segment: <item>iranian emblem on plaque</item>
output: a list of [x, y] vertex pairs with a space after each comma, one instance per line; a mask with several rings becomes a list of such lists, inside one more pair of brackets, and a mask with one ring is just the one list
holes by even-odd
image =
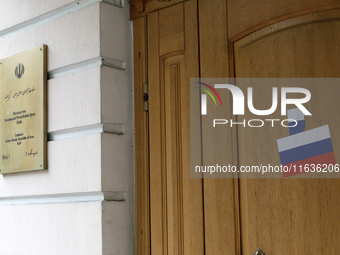
[[25, 69], [24, 65], [20, 63], [19, 63], [17, 67], [16, 65], [15, 72], [15, 76], [19, 79], [23, 76]]

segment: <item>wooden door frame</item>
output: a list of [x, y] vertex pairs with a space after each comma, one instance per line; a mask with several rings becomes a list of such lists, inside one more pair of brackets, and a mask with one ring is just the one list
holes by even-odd
[[[147, 58], [147, 14], [186, 0], [130, 0], [131, 10], [131, 17], [134, 21], [134, 92], [135, 122], [135, 173], [136, 225], [135, 231], [136, 249], [136, 254], [150, 254], [150, 249], [149, 172], [148, 113], [143, 110], [143, 84], [148, 83]], [[200, 77], [234, 77], [234, 43], [256, 31], [267, 28], [271, 25], [310, 13], [333, 8], [340, 8], [340, 4], [334, 4], [301, 10], [258, 23], [256, 26], [245, 29], [229, 37], [228, 32], [228, 11], [227, 0], [197, 0], [199, 9], [199, 29]], [[226, 224], [234, 223], [233, 230], [229, 232], [227, 237], [230, 243], [219, 242], [216, 247], [207, 247], [206, 253], [217, 254], [222, 251], [227, 253], [234, 249], [235, 254], [241, 254], [241, 245], [239, 211], [239, 186], [238, 179], [230, 180], [204, 180], [204, 189], [227, 195], [220, 199], [218, 205], [211, 204], [210, 208], [205, 208], [207, 215], [212, 211], [227, 212], [228, 223], [217, 224], [213, 221], [208, 230], [222, 235]], [[236, 134], [233, 134], [233, 151], [237, 152], [236, 141]], [[238, 163], [236, 153], [232, 156], [234, 164]], [[213, 24], [216, 29], [211, 31]], [[229, 208], [233, 202], [234, 208]], [[206, 201], [211, 197], [207, 196]], [[218, 61], [219, 65], [214, 64]]]
[[144, 110], [144, 93], [143, 89], [144, 85], [148, 83], [148, 54], [147, 47], [148, 43], [147, 36], [147, 15], [152, 12], [186, 1], [187, 0], [130, 0], [130, 17], [133, 22], [133, 27], [134, 73], [134, 94], [135, 148], [135, 254], [147, 255], [151, 253], [150, 220], [150, 179], [149, 136], [149, 116], [148, 112]]
[[149, 180], [149, 119], [148, 112], [144, 110], [144, 95], [143, 86], [148, 82], [147, 57], [147, 19], [145, 16], [133, 21], [134, 37], [134, 91], [135, 133], [135, 249], [135, 254], [150, 254], [150, 196], [149, 191], [150, 187]]
[[[187, 0], [130, 0], [131, 9], [131, 13], [130, 17], [133, 21], [134, 37], [133, 35], [134, 47], [134, 99], [135, 121], [135, 213], [135, 254], [140, 254], [147, 255], [151, 253], [150, 222], [150, 193], [149, 170], [150, 159], [149, 158], [149, 117], [148, 112], [144, 111], [143, 90], [143, 85], [148, 83], [147, 28], [147, 15], [152, 12], [156, 11], [181, 2], [185, 2]], [[223, 22], [227, 23], [227, 0], [223, 1], [219, 0], [197, 0], [199, 8], [198, 13], [199, 25], [199, 38], [200, 46], [199, 50], [200, 68], [200, 76], [211, 77], [231, 77], [233, 72], [231, 56], [232, 45], [228, 39], [228, 35], [224, 26], [216, 26], [216, 30], [213, 33], [210, 28], [216, 21], [215, 16], [219, 17], [218, 22]], [[225, 217], [222, 223], [218, 222], [213, 216], [209, 217], [210, 221], [204, 224], [209, 224], [207, 235], [214, 233], [220, 234], [222, 238], [215, 247], [212, 242], [206, 247], [206, 252], [210, 254], [218, 254], [222, 252], [233, 254], [240, 254], [239, 212], [238, 205], [238, 179], [229, 179], [217, 180], [211, 179], [204, 181], [206, 189], [210, 191], [206, 198], [207, 201], [211, 199], [215, 192], [223, 194], [217, 203], [208, 204], [205, 209], [207, 214], [214, 212], [215, 215], [226, 213]], [[220, 52], [219, 59], [224, 59], [222, 62], [228, 67], [212, 65], [216, 60], [216, 51]], [[231, 242], [225, 242], [224, 239], [228, 239]], [[205, 15], [213, 12], [214, 15]]]
[[131, 0], [129, 1], [130, 7], [130, 20], [134, 20], [138, 18], [143, 17], [147, 15], [152, 12], [157, 11], [164, 8], [183, 2], [187, 1], [189, 0]]

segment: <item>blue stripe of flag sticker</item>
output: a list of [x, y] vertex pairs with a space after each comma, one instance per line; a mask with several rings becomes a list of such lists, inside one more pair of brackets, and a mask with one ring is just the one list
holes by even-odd
[[288, 119], [293, 120], [295, 120], [297, 125], [295, 126], [294, 127], [295, 123], [294, 121], [290, 122], [289, 123], [289, 134], [292, 135], [303, 132], [305, 128], [305, 121], [303, 112], [298, 108], [294, 108], [287, 111], [288, 117]]
[[[304, 131], [305, 127], [305, 120], [299, 120], [298, 122], [297, 120], [297, 124], [295, 122], [289, 122], [289, 134], [292, 135], [300, 133]], [[295, 126], [294, 126], [295, 124], [297, 125]]]
[[331, 138], [327, 138], [329, 139], [326, 139], [311, 143], [298, 147], [283, 151], [279, 153], [280, 155], [281, 164], [283, 165], [297, 161], [313, 157], [327, 153], [332, 152], [333, 152], [332, 141], [331, 143]]

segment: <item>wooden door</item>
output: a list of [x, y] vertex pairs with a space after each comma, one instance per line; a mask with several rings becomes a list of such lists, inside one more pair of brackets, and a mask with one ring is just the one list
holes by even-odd
[[[242, 5], [239, 1], [229, 1], [230, 20], [230, 39], [232, 48], [233, 72], [235, 77], [252, 77], [256, 78], [267, 77], [281, 78], [324, 77], [339, 77], [340, 65], [337, 57], [340, 52], [340, 35], [339, 10], [329, 2], [299, 1], [290, 2], [276, 1], [275, 6], [271, 6], [272, 2], [265, 1], [261, 7], [257, 6]], [[340, 180], [336, 179], [239, 179], [241, 240], [242, 254], [252, 254], [259, 246], [267, 254], [337, 254], [340, 247], [339, 240], [340, 223], [338, 219], [340, 212]], [[281, 129], [265, 128], [261, 130], [249, 128], [238, 128], [238, 161], [240, 165], [258, 165], [262, 163], [276, 165], [280, 165], [280, 161], [275, 143], [269, 142], [287, 136], [287, 130]], [[328, 87], [320, 85], [316, 87], [308, 87], [313, 96], [314, 103], [307, 105], [313, 113], [313, 117], [306, 119], [306, 130], [328, 124], [331, 132], [337, 162], [340, 162], [340, 137], [337, 130], [340, 123], [336, 115], [336, 99], [340, 92], [339, 87]], [[245, 114], [245, 118], [251, 118], [251, 114]], [[269, 91], [261, 91], [262, 96]], [[266, 144], [259, 149], [259, 144]], [[240, 16], [236, 16], [234, 12], [238, 12]], [[244, 17], [250, 17], [246, 21]]]
[[[137, 74], [138, 80], [138, 85], [142, 85], [141, 81], [148, 84], [149, 109], [147, 115], [139, 109], [135, 109], [141, 114], [135, 119], [148, 134], [141, 134], [140, 145], [148, 151], [147, 155], [138, 153], [136, 160], [141, 163], [145, 157], [149, 159], [150, 165], [145, 167], [144, 173], [137, 167], [136, 172], [138, 208], [137, 219], [137, 254], [167, 254], [171, 255], [190, 254], [204, 254], [203, 223], [203, 202], [202, 179], [190, 179], [190, 137], [189, 133], [190, 123], [190, 77], [199, 77], [198, 46], [197, 8], [196, 1], [186, 1], [148, 14], [146, 18], [137, 19], [134, 23], [135, 35], [135, 65], [139, 71], [142, 64], [147, 66], [147, 71]], [[200, 149], [200, 141], [196, 141], [196, 147]], [[141, 87], [136, 92], [141, 95]], [[147, 42], [145, 46], [142, 42]], [[149, 196], [148, 200], [145, 196]]]
[[197, 12], [195, 0], [175, 5], [148, 15], [148, 56], [149, 90], [149, 117], [150, 151], [150, 194], [151, 254], [203, 254], [204, 243], [203, 238], [203, 215], [202, 184], [201, 180], [190, 179], [189, 167], [190, 163], [189, 116], [190, 89], [189, 82], [190, 78], [198, 75]]
[[[134, 19], [135, 109], [136, 120], [136, 254], [252, 254], [259, 247], [267, 254], [337, 254], [339, 249], [340, 181], [333, 179], [190, 179], [188, 168], [189, 164], [189, 79], [196, 77], [244, 77], [251, 78], [339, 77], [340, 65], [338, 59], [340, 48], [340, 0], [265, 0], [261, 1], [241, 0], [197, 0], [181, 1], [135, 0], [131, 10]], [[207, 165], [222, 155], [229, 164], [256, 165], [263, 163], [280, 164], [276, 146], [263, 146], [260, 151], [256, 145], [266, 140], [274, 141], [287, 135], [284, 130], [235, 129], [226, 131], [223, 136], [217, 136], [211, 127], [202, 125], [202, 138], [194, 146], [203, 157], [201, 161]], [[309, 90], [317, 97], [320, 107], [310, 106], [315, 118], [309, 119], [305, 129], [311, 129], [329, 123], [337, 163], [340, 162], [340, 133], [336, 131], [339, 124], [338, 118], [330, 120], [323, 114], [340, 93], [340, 89], [329, 90], [314, 87]], [[143, 111], [143, 83], [149, 83], [149, 112]], [[218, 140], [230, 145], [226, 150], [212, 149], [208, 145]], [[226, 110], [226, 118], [232, 118], [231, 110]]]
[[[248, 0], [208, 1], [200, 0], [199, 5], [199, 13], [201, 77], [243, 77], [247, 78], [272, 77], [339, 77], [340, 68], [338, 58], [340, 48], [339, 39], [339, 1], [293, 1], [267, 0], [254, 2]], [[338, 237], [340, 226], [337, 218], [340, 213], [339, 201], [340, 181], [335, 179], [241, 179], [233, 183], [228, 180], [206, 180], [204, 182], [205, 210], [206, 234], [205, 238], [206, 254], [253, 254], [259, 246], [267, 254], [337, 254], [339, 249]], [[225, 144], [231, 144], [230, 151], [223, 151], [231, 164], [246, 165], [256, 165], [263, 163], [280, 164], [276, 143], [259, 146], [266, 141], [272, 141], [288, 135], [283, 131], [259, 130], [238, 128], [237, 132], [232, 131], [219, 139]], [[340, 123], [333, 105], [340, 93], [339, 89], [313, 87], [311, 91], [318, 103], [314, 103], [311, 109], [315, 117], [308, 119], [306, 130], [326, 124], [330, 126], [334, 149], [338, 154], [340, 139], [337, 128]], [[203, 162], [213, 162], [217, 151], [203, 146]], [[212, 140], [218, 139], [213, 132], [203, 132], [202, 137], [203, 144], [207, 144]], [[215, 241], [209, 237], [212, 232], [221, 236], [228, 236], [228, 242]], [[230, 207], [233, 203], [235, 211], [233, 219]], [[215, 194], [224, 194], [222, 204], [219, 197]], [[324, 114], [327, 110], [334, 119]], [[225, 214], [207, 213], [208, 212], [225, 212]], [[261, 91], [262, 95], [271, 91]], [[234, 202], [231, 196], [226, 194], [234, 194]], [[340, 160], [336, 153], [336, 161]]]
[[[338, 218], [340, 214], [340, 179], [240, 179], [240, 205], [242, 250], [243, 254], [250, 254], [260, 246], [266, 254], [337, 254], [340, 247], [339, 238], [340, 222]], [[234, 43], [235, 77], [278, 77], [282, 78], [319, 77], [339, 77], [340, 69], [340, 63], [337, 57], [340, 53], [340, 10], [321, 10], [285, 20], [263, 28], [248, 35]], [[250, 128], [238, 128], [238, 156], [240, 165], [258, 165], [263, 164], [280, 165], [280, 160], [276, 146], [275, 141], [288, 135], [284, 128], [275, 129], [265, 126], [262, 130]], [[340, 94], [340, 90], [338, 86], [329, 87], [321, 85], [308, 87], [313, 97], [313, 103], [308, 104], [309, 110], [314, 113], [312, 118], [306, 118], [306, 130], [329, 124], [337, 163], [340, 159], [340, 136], [338, 129], [340, 122], [337, 116], [337, 98]], [[252, 118], [251, 114], [245, 114], [245, 118]], [[279, 114], [270, 117], [280, 118]], [[265, 142], [266, 146], [257, 147]], [[262, 95], [269, 91], [260, 91]]]

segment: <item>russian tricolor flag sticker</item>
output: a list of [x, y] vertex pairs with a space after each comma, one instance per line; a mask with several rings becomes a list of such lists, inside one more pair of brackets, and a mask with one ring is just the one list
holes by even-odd
[[[301, 173], [301, 168], [303, 170], [305, 165], [308, 164], [308, 166], [320, 164], [335, 165], [335, 158], [329, 129], [328, 124], [314, 129], [303, 132], [296, 133], [287, 137], [277, 140], [281, 164], [288, 167], [291, 171], [283, 173], [283, 177], [287, 177], [295, 175]], [[294, 167], [297, 171], [293, 171]]]

